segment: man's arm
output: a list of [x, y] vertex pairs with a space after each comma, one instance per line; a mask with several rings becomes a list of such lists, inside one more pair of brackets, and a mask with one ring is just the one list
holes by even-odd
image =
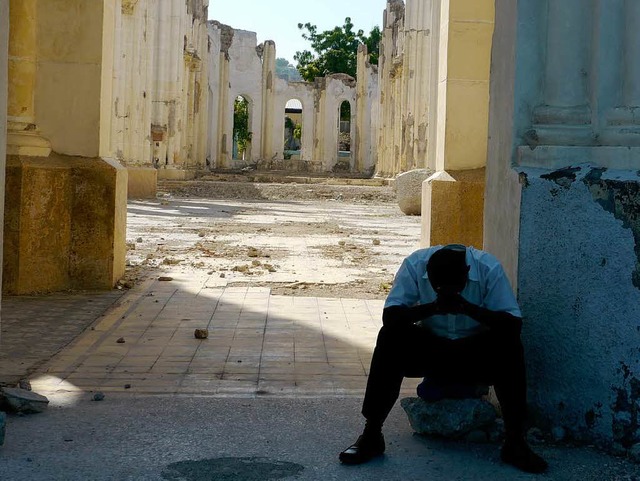
[[520, 335], [522, 327], [522, 319], [507, 312], [503, 311], [495, 311], [470, 303], [459, 294], [455, 293], [454, 294], [442, 295], [435, 304], [438, 304], [438, 308], [444, 311], [456, 314], [464, 314], [489, 328], [493, 330]]
[[408, 325], [432, 316], [438, 313], [436, 302], [418, 305], [412, 307], [397, 305], [391, 306], [384, 308], [382, 318], [384, 326], [395, 326]]

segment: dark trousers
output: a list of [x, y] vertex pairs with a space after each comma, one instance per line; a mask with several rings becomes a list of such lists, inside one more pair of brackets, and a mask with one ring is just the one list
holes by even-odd
[[508, 437], [520, 437], [524, 435], [526, 411], [526, 383], [523, 347], [518, 335], [498, 333], [487, 331], [464, 339], [450, 340], [431, 334], [427, 329], [413, 325], [381, 328], [372, 360], [362, 411], [366, 420], [382, 425], [399, 395], [403, 377], [426, 377], [442, 384], [459, 383], [493, 385], [501, 408]]

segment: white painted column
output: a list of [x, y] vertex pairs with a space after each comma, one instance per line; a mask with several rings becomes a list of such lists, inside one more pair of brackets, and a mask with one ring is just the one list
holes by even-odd
[[435, 29], [433, 20], [434, 4], [433, 0], [407, 0], [405, 19], [403, 90], [406, 96], [406, 107], [402, 116], [403, 127], [406, 132], [402, 146], [405, 169], [410, 170], [416, 168], [424, 168], [428, 166], [428, 143], [427, 134], [432, 123], [430, 118], [432, 109], [435, 109], [436, 80], [433, 75], [434, 69], [434, 61], [438, 60], [432, 48]]
[[622, 96], [623, 105], [629, 107], [636, 107], [640, 106], [640, 1], [636, 0], [625, 0], [624, 7], [625, 28], [624, 33], [623, 88]]
[[545, 99], [548, 106], [570, 107], [584, 105], [587, 99], [586, 76], [588, 69], [588, 47], [591, 36], [591, 2], [583, 0], [549, 0], [547, 47], [547, 57], [545, 82]]
[[262, 113], [261, 144], [259, 153], [254, 152], [254, 155], [258, 154], [260, 158], [267, 160], [271, 159], [275, 153], [273, 147], [273, 135], [275, 110], [275, 88], [276, 76], [275, 69], [276, 47], [273, 41], [268, 40], [264, 42], [262, 80]]
[[[588, 83], [591, 75], [590, 54], [593, 31], [593, 17], [594, 5], [593, 0], [548, 0], [544, 101], [544, 105], [537, 108], [534, 114], [534, 123], [546, 125], [581, 125], [586, 126], [591, 123], [591, 111], [588, 105]], [[572, 142], [571, 136], [582, 137], [582, 142], [589, 142], [590, 136], [588, 132], [575, 131], [569, 134], [565, 132], [558, 136], [556, 132], [547, 132], [543, 129], [539, 131], [542, 143], [548, 140], [552, 143], [566, 144]]]

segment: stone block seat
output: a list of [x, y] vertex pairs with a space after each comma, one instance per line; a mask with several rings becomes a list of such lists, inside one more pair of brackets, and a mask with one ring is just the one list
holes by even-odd
[[401, 405], [407, 415], [412, 428], [419, 434], [438, 437], [475, 442], [485, 442], [497, 440], [502, 436], [502, 427], [497, 415], [495, 407], [483, 397], [487, 395], [489, 390], [488, 386], [457, 384], [442, 385], [426, 378], [417, 388], [418, 397], [409, 397], [401, 400]]

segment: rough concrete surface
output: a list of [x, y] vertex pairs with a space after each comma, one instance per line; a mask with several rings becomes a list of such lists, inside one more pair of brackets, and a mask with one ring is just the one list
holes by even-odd
[[157, 397], [108, 396], [102, 403], [92, 402], [88, 394], [75, 405], [50, 409], [45, 413], [28, 417], [9, 417], [7, 441], [0, 455], [0, 472], [3, 480], [119, 480], [288, 480], [380, 480], [393, 481], [432, 480], [436, 481], [475, 480], [510, 481], [536, 479], [588, 481], [628, 481], [640, 479], [640, 468], [587, 449], [558, 448], [547, 446], [535, 447], [550, 461], [551, 469], [547, 476], [526, 475], [500, 462], [498, 444], [481, 445], [439, 441], [414, 435], [401, 409], [396, 406], [385, 426], [387, 449], [385, 456], [366, 465], [346, 468], [337, 461], [337, 453], [354, 441], [362, 426], [357, 399], [312, 399], [308, 400]]
[[419, 246], [420, 218], [403, 216], [395, 203], [392, 187], [378, 187], [343, 185], [265, 184], [239, 182], [197, 182], [162, 183], [158, 200], [134, 200], [129, 203], [127, 235], [128, 255], [127, 283], [133, 284], [150, 273], [174, 272], [179, 274], [206, 275], [218, 278], [218, 286], [239, 286], [246, 285], [270, 287], [273, 294], [331, 297], [356, 297], [366, 299], [384, 299], [403, 258]]

